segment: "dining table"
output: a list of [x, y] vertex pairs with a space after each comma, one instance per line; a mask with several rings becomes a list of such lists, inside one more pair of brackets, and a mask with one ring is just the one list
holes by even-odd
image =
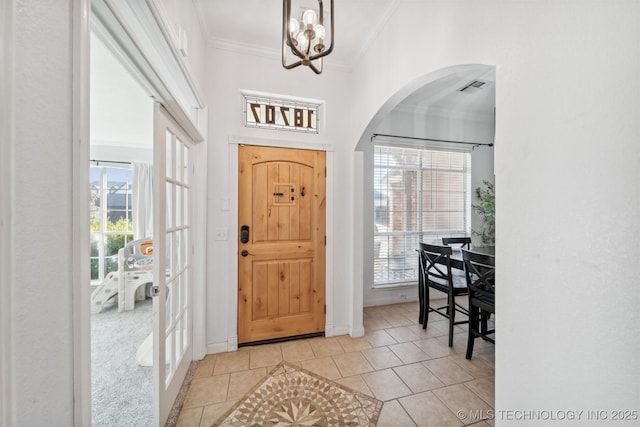
[[[451, 267], [460, 270], [464, 270], [464, 265], [462, 252], [462, 248], [452, 248], [452, 254], [450, 257], [451, 263]], [[472, 245], [467, 251], [475, 252], [487, 255], [495, 256], [495, 246], [476, 246]]]
[[[419, 260], [418, 279], [418, 289], [420, 309], [419, 318], [419, 323], [423, 324], [424, 320], [427, 315], [424, 303], [425, 292], [423, 278], [424, 274], [422, 264]], [[450, 257], [450, 264], [452, 269], [464, 270], [464, 263], [463, 259], [462, 248], [454, 247], [452, 249], [452, 253]], [[485, 254], [495, 256], [495, 246], [479, 245], [471, 245], [468, 250], [472, 252], [476, 252]], [[416, 251], [420, 251], [417, 248]]]

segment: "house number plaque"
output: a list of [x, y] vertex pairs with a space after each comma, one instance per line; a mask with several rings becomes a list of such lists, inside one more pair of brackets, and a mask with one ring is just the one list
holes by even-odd
[[244, 123], [246, 127], [252, 127], [310, 133], [318, 133], [318, 105], [306, 103], [301, 103], [283, 100], [257, 97], [244, 95]]

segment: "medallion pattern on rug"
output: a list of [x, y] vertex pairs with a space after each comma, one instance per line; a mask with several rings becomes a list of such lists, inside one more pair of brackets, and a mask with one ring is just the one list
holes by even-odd
[[353, 390], [313, 373], [283, 361], [272, 370], [263, 381], [262, 381], [217, 421], [213, 426], [267, 426], [271, 427], [290, 426], [358, 426], [371, 427], [376, 426], [383, 402], [365, 394]]

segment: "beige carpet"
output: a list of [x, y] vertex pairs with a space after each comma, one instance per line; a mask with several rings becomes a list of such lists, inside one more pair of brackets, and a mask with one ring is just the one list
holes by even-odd
[[364, 394], [353, 390], [313, 373], [283, 361], [278, 365], [255, 387], [250, 391], [235, 405], [215, 422], [212, 426], [320, 426], [376, 426], [383, 402]]

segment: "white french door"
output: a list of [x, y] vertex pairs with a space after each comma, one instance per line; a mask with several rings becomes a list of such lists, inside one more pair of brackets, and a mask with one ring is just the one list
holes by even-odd
[[156, 102], [154, 112], [154, 276], [157, 288], [153, 302], [153, 341], [154, 349], [153, 370], [153, 388], [154, 426], [164, 425], [193, 358], [192, 331], [192, 286], [191, 273], [192, 269], [191, 202], [192, 166], [190, 152], [193, 142], [162, 106]]

